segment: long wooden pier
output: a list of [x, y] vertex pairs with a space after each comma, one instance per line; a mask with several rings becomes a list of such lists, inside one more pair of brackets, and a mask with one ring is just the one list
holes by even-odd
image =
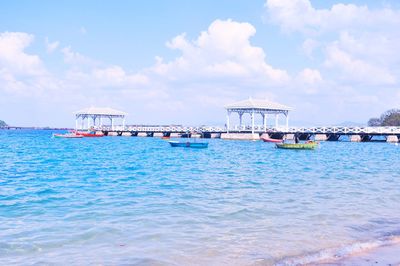
[[400, 127], [352, 127], [334, 126], [312, 127], [271, 127], [265, 128], [262, 126], [255, 126], [253, 134], [251, 128], [247, 126], [237, 127], [230, 128], [228, 131], [225, 127], [211, 126], [201, 126], [197, 127], [183, 126], [160, 126], [154, 125], [150, 126], [142, 125], [128, 126], [111, 129], [106, 127], [100, 129], [105, 135], [114, 136], [131, 136], [154, 137], [185, 137], [189, 136], [193, 137], [208, 138], [239, 139], [250, 139], [255, 140], [260, 138], [264, 134], [268, 134], [269, 137], [276, 138], [293, 138], [295, 134], [302, 140], [314, 139], [320, 141], [339, 141], [342, 136], [347, 136], [350, 141], [357, 142], [378, 141], [399, 142], [400, 136]]

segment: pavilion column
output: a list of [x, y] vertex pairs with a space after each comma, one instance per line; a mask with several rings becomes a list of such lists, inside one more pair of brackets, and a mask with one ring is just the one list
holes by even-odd
[[89, 115], [87, 118], [87, 129], [89, 129], [90, 119]]
[[115, 119], [111, 118], [111, 129], [114, 130], [114, 120]]
[[239, 113], [239, 123], [240, 129], [238, 130], [242, 130], [242, 119], [243, 113]]
[[227, 129], [227, 133], [229, 133], [230, 125], [230, 111], [227, 111], [227, 121], [226, 125]]
[[254, 134], [254, 119], [255, 121], [254, 116], [254, 110], [253, 108], [251, 115], [252, 130], [252, 134]]
[[289, 127], [289, 113], [286, 113], [286, 131], [288, 131]]
[[79, 129], [78, 128], [78, 118], [76, 115], [75, 124], [75, 130]]
[[100, 117], [100, 122], [99, 120], [100, 126], [101, 129], [103, 125], [102, 121], [102, 117]]
[[275, 128], [278, 128], [278, 114], [275, 114]]
[[125, 119], [124, 117], [122, 122], [123, 130], [125, 129]]
[[264, 132], [266, 132], [267, 126], [267, 114], [263, 113], [265, 114], [262, 114], [263, 118], [263, 122]]
[[84, 127], [84, 118], [85, 117], [81, 116], [81, 129], [80, 127], [81, 131]]

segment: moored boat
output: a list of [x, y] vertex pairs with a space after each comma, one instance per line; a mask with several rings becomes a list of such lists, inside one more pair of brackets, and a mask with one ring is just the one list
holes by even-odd
[[288, 149], [305, 150], [312, 150], [318, 147], [318, 142], [308, 142], [304, 143], [277, 143], [276, 146], [277, 148], [284, 149]]
[[267, 137], [261, 137], [261, 139], [263, 142], [278, 143], [282, 143], [283, 141], [283, 139], [275, 139]]
[[102, 137], [105, 135], [102, 133], [97, 133], [93, 131], [84, 132], [80, 131], [76, 131], [75, 134], [78, 135], [85, 137]]
[[195, 148], [206, 148], [208, 147], [208, 143], [206, 142], [191, 142], [189, 141], [185, 142], [173, 141], [169, 141], [169, 144], [173, 147], [178, 147]]
[[67, 133], [65, 134], [53, 134], [53, 137], [56, 138], [83, 138], [83, 136], [82, 135], [78, 135], [73, 133]]

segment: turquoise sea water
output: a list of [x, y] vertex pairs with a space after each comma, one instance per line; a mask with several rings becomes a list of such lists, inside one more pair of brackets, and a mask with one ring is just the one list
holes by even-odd
[[400, 146], [384, 143], [323, 142], [317, 151], [278, 150], [271, 144], [261, 142], [209, 140], [209, 149], [198, 150], [170, 147], [166, 141], [157, 138], [115, 137], [72, 139], [51, 139], [52, 131], [12, 131], [0, 130], [0, 265], [45, 265], [52, 264], [75, 265], [89, 264], [108, 265], [266, 265], [277, 263], [285, 264], [293, 258], [303, 259], [317, 252], [400, 235]]

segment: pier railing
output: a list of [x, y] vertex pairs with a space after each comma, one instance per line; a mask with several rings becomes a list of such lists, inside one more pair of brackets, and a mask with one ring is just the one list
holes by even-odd
[[332, 134], [330, 133], [339, 134], [400, 134], [400, 127], [354, 127], [332, 126], [326, 126], [328, 127], [322, 126], [324, 127], [299, 127], [281, 128], [277, 128], [267, 129], [267, 132], [275, 132], [296, 133], [300, 133], [321, 134]]
[[[344, 134], [348, 135], [353, 134], [400, 134], [400, 127], [356, 127], [334, 126], [303, 127], [269, 127], [265, 128], [261, 125], [255, 125], [255, 132], [260, 133], [264, 132], [269, 133], [275, 133], [279, 132], [284, 133], [292, 133], [327, 134]], [[184, 126], [178, 125], [164, 126], [150, 125], [152, 126], [141, 125], [136, 126], [114, 127], [114, 130], [108, 127], [102, 127], [101, 130], [112, 131], [144, 132], [176, 132], [180, 133], [191, 132], [199, 132], [222, 133], [227, 132], [226, 127], [216, 126]], [[230, 128], [229, 127], [229, 132], [251, 132], [251, 126], [235, 126]]]

